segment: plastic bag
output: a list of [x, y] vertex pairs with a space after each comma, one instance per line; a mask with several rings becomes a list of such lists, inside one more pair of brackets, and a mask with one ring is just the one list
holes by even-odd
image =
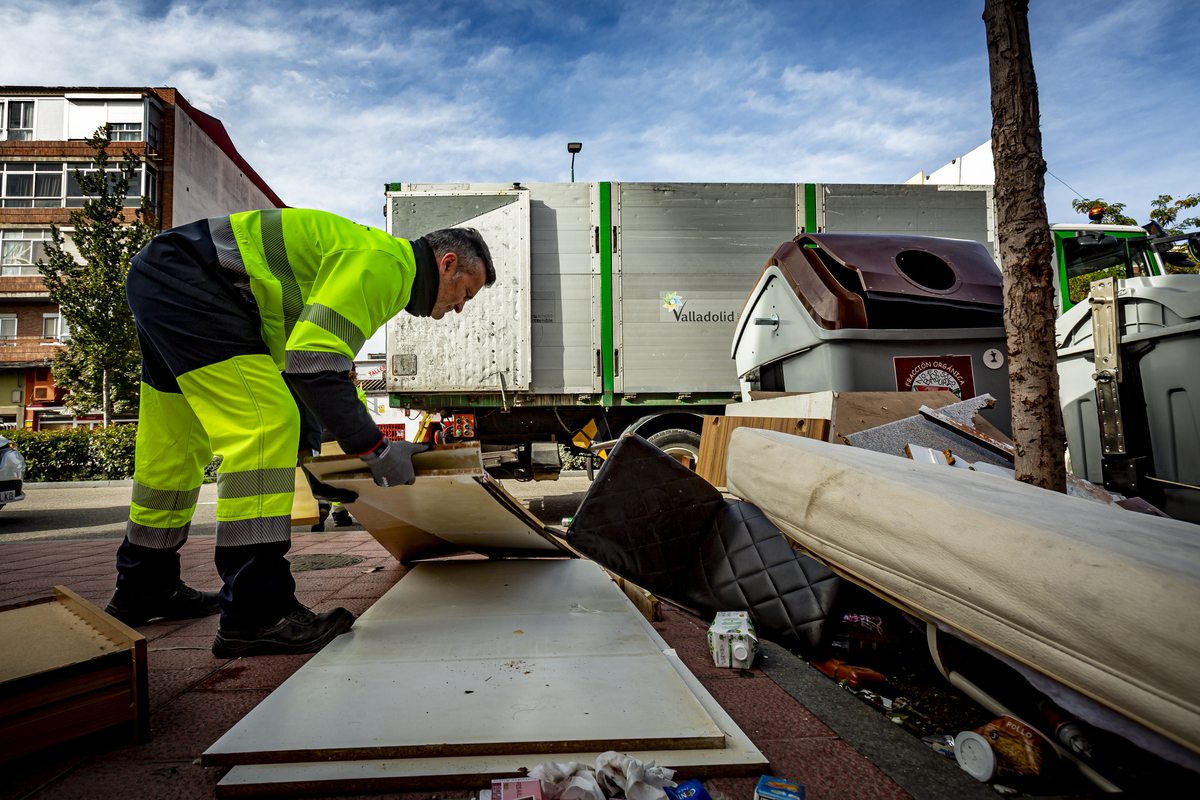
[[556, 762], [543, 762], [529, 772], [528, 777], [540, 780], [544, 797], [548, 800], [607, 800], [598, 783], [596, 774], [588, 766], [573, 762], [562, 763]]
[[596, 761], [596, 775], [601, 788], [610, 798], [622, 793], [630, 800], [667, 800], [663, 787], [677, 785], [671, 780], [675, 771], [668, 768], [656, 766], [653, 760], [645, 764], [635, 758], [613, 751], [600, 754]]

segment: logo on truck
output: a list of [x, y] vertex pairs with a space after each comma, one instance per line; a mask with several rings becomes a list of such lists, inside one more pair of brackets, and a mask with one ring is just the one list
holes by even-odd
[[709, 298], [693, 298], [691, 310], [684, 310], [689, 302], [674, 291], [661, 293], [662, 306], [660, 310], [660, 321], [667, 322], [731, 323], [736, 321], [736, 312], [727, 310], [728, 298], [720, 295]]

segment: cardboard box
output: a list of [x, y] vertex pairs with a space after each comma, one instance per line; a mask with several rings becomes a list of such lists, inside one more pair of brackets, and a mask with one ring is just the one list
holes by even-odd
[[491, 786], [491, 800], [543, 800], [541, 781], [537, 779], [520, 778], [516, 779], [505, 779], [493, 780]]
[[758, 651], [758, 642], [752, 622], [746, 612], [718, 612], [708, 631], [708, 642], [716, 667], [747, 669], [751, 666]]
[[787, 780], [770, 776], [764, 775], [760, 779], [755, 791], [754, 800], [805, 800], [805, 790], [803, 786]]

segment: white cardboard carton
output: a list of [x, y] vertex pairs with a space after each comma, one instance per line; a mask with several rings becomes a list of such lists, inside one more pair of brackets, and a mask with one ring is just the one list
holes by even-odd
[[751, 666], [758, 651], [758, 643], [752, 622], [746, 612], [718, 612], [708, 631], [708, 642], [716, 667], [747, 669]]

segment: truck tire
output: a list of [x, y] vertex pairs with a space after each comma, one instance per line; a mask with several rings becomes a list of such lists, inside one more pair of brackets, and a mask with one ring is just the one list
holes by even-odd
[[698, 465], [699, 453], [701, 439], [700, 435], [690, 430], [676, 428], [661, 431], [650, 436], [647, 441], [674, 458], [685, 466], [694, 471]]

